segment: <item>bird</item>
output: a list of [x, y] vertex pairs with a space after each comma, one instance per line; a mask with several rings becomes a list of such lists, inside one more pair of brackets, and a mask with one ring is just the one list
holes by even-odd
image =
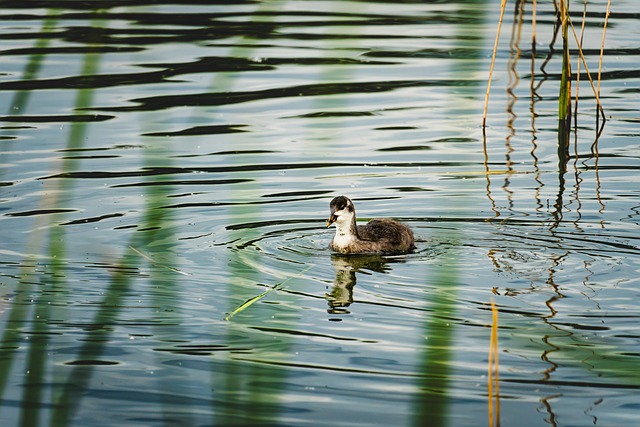
[[336, 232], [329, 246], [334, 251], [343, 254], [363, 254], [367, 253], [398, 254], [412, 252], [416, 247], [412, 230], [406, 225], [391, 219], [383, 218], [370, 220], [366, 225], [356, 225], [356, 213], [354, 203], [347, 196], [339, 196], [332, 199], [330, 203], [330, 215], [327, 221], [327, 227], [335, 224]]

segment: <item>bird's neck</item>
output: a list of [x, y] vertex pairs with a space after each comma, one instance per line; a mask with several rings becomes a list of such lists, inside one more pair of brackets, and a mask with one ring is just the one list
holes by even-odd
[[339, 222], [336, 223], [336, 238], [348, 240], [354, 239], [358, 239], [359, 237], [356, 224], [356, 218], [354, 214], [349, 221]]

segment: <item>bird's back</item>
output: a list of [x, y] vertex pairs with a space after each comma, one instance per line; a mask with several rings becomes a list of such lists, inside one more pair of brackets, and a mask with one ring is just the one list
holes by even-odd
[[407, 252], [415, 249], [413, 233], [410, 228], [399, 222], [394, 220], [383, 218], [385, 219], [374, 219], [370, 221], [365, 225], [361, 225], [357, 227], [359, 236], [362, 241], [363, 245], [369, 245], [373, 252]]

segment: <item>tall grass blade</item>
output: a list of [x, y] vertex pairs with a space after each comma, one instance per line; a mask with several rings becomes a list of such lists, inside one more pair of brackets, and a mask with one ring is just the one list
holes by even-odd
[[500, 14], [496, 36], [493, 51], [489, 74], [485, 98], [483, 116], [483, 128], [486, 128], [486, 123], [488, 107], [489, 94], [490, 94], [493, 72], [495, 65], [495, 61], [497, 53], [498, 44], [500, 36], [506, 3], [507, 0], [502, 0], [501, 5]]
[[610, 13], [611, 0], [608, 0], [607, 5], [603, 27], [602, 39], [600, 52], [599, 59], [599, 64], [597, 82], [598, 82], [596, 94], [597, 98], [597, 104], [599, 112], [602, 114], [603, 124], [606, 120], [603, 108], [600, 102], [600, 91], [601, 75], [603, 64], [603, 59], [605, 40], [608, 21]]
[[183, 275], [189, 276], [192, 274], [183, 271], [176, 268], [164, 265], [157, 262], [149, 256], [137, 249], [130, 245], [129, 244], [129, 248], [148, 261], [152, 264]]
[[584, 0], [583, 5], [583, 9], [581, 25], [579, 39], [575, 33], [575, 29], [572, 23], [572, 29], [576, 38], [576, 40], [580, 57], [577, 62], [576, 81], [576, 89], [574, 105], [574, 119], [573, 117], [574, 125], [574, 134], [577, 139], [577, 117], [579, 97], [579, 89], [581, 69], [581, 61], [584, 57], [582, 49], [583, 45], [585, 29], [587, 13], [587, 0]]
[[281, 288], [287, 282], [292, 279], [300, 276], [313, 267], [315, 265], [311, 265], [297, 274], [289, 277], [286, 279], [274, 285], [261, 294], [253, 297], [249, 299], [243, 303], [230, 313], [224, 320], [227, 321], [231, 319], [235, 315], [241, 312], [263, 298], [268, 294], [273, 291]]
[[488, 379], [488, 406], [489, 426], [496, 427], [500, 427], [500, 412], [499, 389], [499, 369], [498, 346], [498, 311], [493, 300], [491, 301], [492, 321], [489, 354]]
[[562, 70], [559, 94], [558, 115], [558, 153], [560, 164], [560, 172], [565, 170], [569, 155], [568, 149], [569, 145], [569, 135], [571, 127], [571, 66], [569, 50], [569, 43], [568, 34], [569, 22], [568, 1], [562, 0], [559, 4], [559, 18], [561, 21], [561, 27], [563, 44], [562, 57]]
[[565, 123], [570, 120], [571, 102], [571, 66], [569, 50], [568, 30], [569, 26], [568, 17], [568, 7], [564, 0], [560, 2], [560, 17], [562, 25], [562, 37], [563, 41], [562, 56], [562, 70], [559, 97], [559, 105], [558, 116], [560, 121], [564, 121]]

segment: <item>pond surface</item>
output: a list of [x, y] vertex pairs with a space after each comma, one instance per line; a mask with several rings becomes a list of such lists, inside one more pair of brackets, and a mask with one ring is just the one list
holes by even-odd
[[[490, 407], [505, 426], [633, 425], [639, 423], [640, 355], [640, 150], [638, 103], [640, 21], [633, 0], [616, 1], [608, 24], [600, 90], [607, 122], [598, 136], [594, 96], [581, 63], [577, 126], [566, 149], [558, 149], [557, 103], [562, 41], [552, 44], [554, 17], [551, 2], [537, 2], [535, 54], [532, 50], [531, 7], [507, 6], [489, 103], [486, 134], [481, 127], [484, 98], [499, 14], [498, 1], [401, 2], [297, 1], [241, 2], [61, 2], [4, 2], [0, 9], [0, 325], [0, 420], [3, 425], [43, 426], [146, 425], [393, 426], [428, 425], [474, 426], [488, 424]], [[342, 193], [354, 199], [360, 220], [383, 216], [404, 220], [416, 233], [417, 251], [401, 256], [336, 256], [327, 247], [334, 231], [325, 227], [330, 199]], [[583, 51], [592, 75], [597, 76], [606, 1], [588, 2]], [[499, 396], [488, 391], [492, 325], [497, 327]], [[572, 19], [579, 35], [583, 5], [572, 2]], [[498, 322], [493, 321], [491, 301], [498, 309]]]

